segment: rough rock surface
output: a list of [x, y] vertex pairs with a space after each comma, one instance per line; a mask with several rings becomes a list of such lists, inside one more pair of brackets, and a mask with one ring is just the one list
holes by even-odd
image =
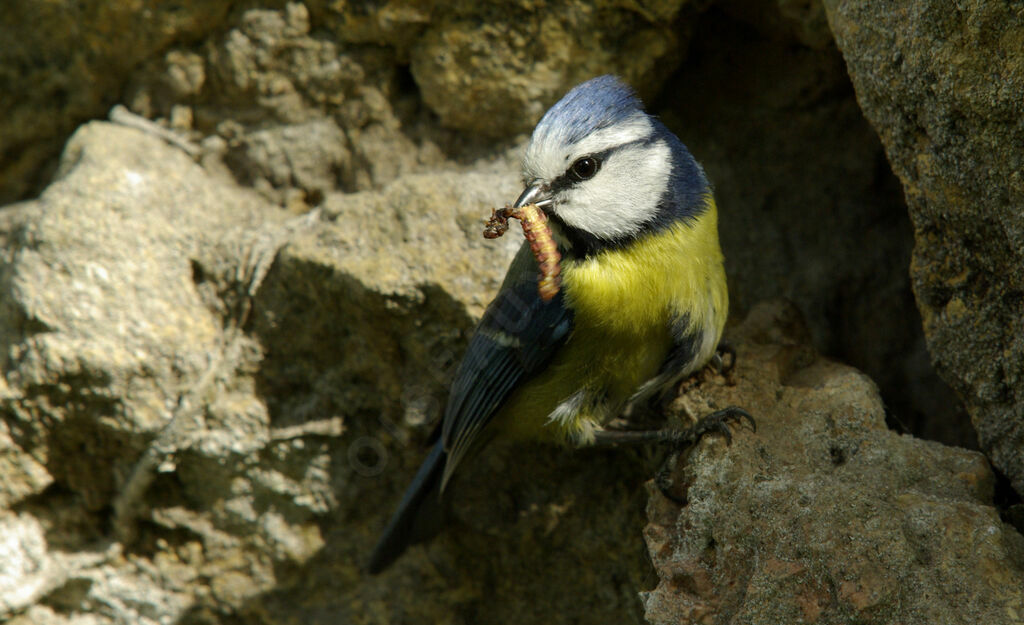
[[449, 126], [499, 137], [530, 130], [547, 108], [562, 96], [566, 87], [603, 73], [617, 73], [650, 96], [680, 60], [680, 45], [693, 21], [678, 26], [673, 20], [686, 0], [662, 0], [645, 4], [604, 0], [585, 3], [569, 0], [555, 0], [538, 12], [531, 1], [518, 5], [463, 2], [443, 18], [432, 23], [410, 51], [411, 70], [428, 106]]
[[[902, 201], [870, 132], [861, 119], [819, 3], [721, 0], [704, 16], [710, 1], [600, 2], [512, 3], [500, 7], [472, 2], [438, 3], [402, 0], [371, 4], [312, 1], [270, 6], [242, 2], [224, 16], [207, 16], [201, 6], [182, 5], [175, 24], [211, 26], [211, 32], [187, 28], [107, 64], [102, 56], [82, 58], [91, 74], [102, 74], [105, 98], [80, 115], [99, 115], [118, 97], [132, 110], [192, 139], [208, 168], [227, 167], [239, 181], [295, 213], [317, 206], [330, 192], [378, 189], [403, 175], [462, 167], [517, 150], [521, 136], [552, 101], [581, 79], [607, 71], [622, 73], [693, 148], [717, 182], [723, 210], [723, 239], [738, 312], [765, 297], [787, 296], [805, 309], [818, 348], [867, 371], [878, 380], [895, 419], [915, 433], [949, 442], [970, 442], [969, 425], [951, 394], [936, 379], [926, 356], [904, 273], [911, 242]], [[33, 114], [56, 115], [46, 105], [19, 107], [17, 133], [32, 128], [69, 129], [68, 117], [40, 122]], [[40, 41], [26, 39], [18, 49], [31, 58], [50, 59]], [[47, 69], [39, 69], [32, 80], [12, 83], [11, 94], [48, 81]], [[119, 49], [131, 28], [117, 29], [100, 49]], [[31, 146], [43, 153], [56, 154], [56, 146], [35, 140]], [[16, 171], [11, 180], [28, 180]]]
[[[230, 603], [235, 597], [217, 592], [220, 580], [232, 574], [251, 577], [242, 598], [270, 582], [272, 561], [303, 558], [318, 546], [319, 532], [305, 519], [280, 520], [274, 511], [249, 510], [248, 531], [222, 529], [241, 500], [220, 491], [222, 508], [203, 517], [189, 508], [188, 467], [207, 461], [238, 477], [233, 486], [245, 491], [260, 473], [240, 477], [258, 458], [252, 454], [268, 443], [268, 415], [246, 372], [259, 359], [260, 347], [237, 331], [237, 317], [248, 286], [257, 280], [275, 250], [260, 238], [283, 228], [281, 216], [255, 194], [212, 178], [182, 152], [138, 131], [98, 122], [81, 128], [69, 142], [55, 181], [38, 200], [6, 208], [3, 214], [3, 262], [0, 268], [6, 295], [1, 316], [4, 378], [0, 388], [0, 414], [9, 439], [7, 456], [22, 469], [3, 476], [19, 485], [5, 490], [6, 506], [19, 510], [21, 526], [36, 526], [32, 555], [38, 570], [29, 601], [5, 587], [2, 616], [36, 603], [23, 617], [29, 622], [167, 622], [194, 603], [197, 579], [208, 578], [214, 601]], [[143, 524], [190, 529], [194, 533], [168, 545]], [[218, 297], [213, 283], [237, 297]], [[40, 611], [55, 610], [64, 616], [45, 617]], [[196, 474], [196, 485], [212, 476]]]
[[[5, 308], [6, 371], [2, 417], [11, 434], [11, 454], [32, 478], [8, 492], [3, 549], [18, 569], [0, 577], [0, 607], [13, 623], [218, 622], [234, 618], [321, 623], [367, 619], [374, 622], [642, 621], [666, 622], [670, 615], [749, 614], [766, 622], [779, 615], [831, 622], [898, 611], [911, 623], [921, 615], [994, 618], [993, 605], [1018, 606], [1023, 545], [989, 505], [993, 478], [980, 455], [895, 435], [884, 428], [881, 403], [870, 380], [851, 369], [818, 359], [794, 313], [763, 307], [732, 334], [741, 354], [734, 387], [715, 374], [693, 382], [679, 404], [697, 413], [727, 404], [745, 405], [759, 416], [759, 433], [738, 432], [731, 448], [713, 439], [702, 443], [678, 477], [689, 504], [681, 508], [654, 494], [647, 537], [660, 582], [653, 577], [642, 546], [643, 481], [654, 473], [660, 453], [566, 451], [539, 447], [495, 447], [458, 484], [449, 529], [427, 547], [416, 547], [382, 576], [367, 578], [360, 567], [397, 494], [415, 469], [443, 396], [446, 376], [517, 242], [511, 238], [489, 244], [479, 236], [483, 205], [518, 188], [506, 164], [472, 173], [404, 177], [379, 192], [327, 196], [318, 212], [287, 220], [257, 195], [207, 173], [179, 149], [136, 130], [92, 123], [70, 142], [57, 181], [40, 199], [6, 211], [5, 281], [16, 295]], [[967, 596], [957, 610], [926, 597]]]
[[123, 86], [137, 65], [180, 40], [196, 39], [215, 29], [226, 17], [229, 4], [187, 0], [170, 4], [158, 1], [120, 2], [111, 3], [104, 0], [59, 0], [44, 2], [14, 2], [6, 6], [0, 26], [0, 112], [0, 204], [8, 203], [41, 188], [68, 136], [82, 121], [102, 115], [120, 98]]
[[964, 446], [971, 439], [970, 425], [953, 395], [931, 370], [908, 277], [912, 238], [911, 227], [896, 179], [889, 171], [880, 141], [857, 107], [841, 56], [830, 42], [821, 6], [811, 3], [802, 14], [774, 13], [769, 3], [734, 0], [712, 10], [702, 18], [683, 66], [675, 73], [656, 105], [663, 117], [702, 162], [714, 184], [721, 213], [720, 231], [730, 285], [731, 308], [741, 314], [763, 298], [786, 297], [797, 304], [805, 316], [818, 349], [868, 373], [879, 385], [893, 415], [917, 435]]
[[900, 177], [913, 221], [916, 242], [911, 272], [929, 346], [936, 368], [966, 401], [982, 447], [996, 466], [1010, 478], [1018, 493], [1024, 493], [1024, 319], [1021, 308], [1024, 284], [1024, 110], [1024, 15], [1017, 4], [971, 1], [952, 6], [938, 0], [925, 0], [893, 10], [892, 6], [865, 0], [826, 0], [825, 5], [864, 112], [880, 134], [894, 171]]
[[[391, 622], [642, 622], [686, 614], [721, 620], [879, 622], [888, 611], [916, 620], [997, 619], [993, 605], [1020, 611], [1020, 538], [993, 516], [991, 476], [978, 455], [887, 433], [881, 423], [881, 401], [862, 373], [817, 358], [811, 343], [871, 371], [887, 392], [923, 416], [913, 430], [963, 443], [926, 374], [903, 270], [910, 246], [909, 224], [876, 140], [860, 117], [818, 3], [721, 0], [706, 15], [707, 1], [514, 3], [507, 12], [476, 2], [247, 2], [223, 10], [207, 4], [20, 6], [2, 26], [0, 107], [0, 198], [21, 194], [52, 170], [57, 176], [39, 199], [0, 209], [0, 621], [36, 625]], [[652, 494], [646, 555], [643, 483], [658, 470], [662, 452], [578, 452], [536, 447], [495, 447], [457, 482], [449, 529], [374, 579], [360, 571], [372, 543], [419, 462], [469, 331], [495, 289], [517, 243], [515, 232], [490, 243], [478, 236], [488, 207], [514, 199], [521, 136], [546, 106], [580, 78], [607, 71], [624, 73], [705, 164], [716, 182], [736, 311], [780, 293], [795, 299], [810, 319], [810, 339], [789, 314], [765, 307], [734, 333], [741, 355], [736, 387], [711, 374], [691, 383], [679, 405], [697, 413], [730, 402], [750, 407], [760, 419], [760, 433], [738, 432], [733, 447], [707, 440], [676, 477], [685, 508]], [[103, 114], [114, 101], [113, 124], [89, 123], [72, 136], [59, 165], [39, 168], [81, 118]]]
[[642, 6], [633, 3], [560, 1], [537, 13], [531, 3], [495, 5], [470, 2], [448, 3], [442, 11], [427, 2], [396, 0], [368, 9], [355, 4], [288, 3], [283, 10], [253, 8], [243, 12], [236, 27], [206, 49], [178, 48], [151, 62], [130, 87], [131, 109], [148, 117], [162, 117], [180, 129], [218, 136], [230, 153], [229, 164], [240, 179], [271, 195], [292, 188], [314, 197], [339, 187], [348, 191], [378, 188], [401, 174], [436, 168], [449, 158], [495, 151], [493, 143], [530, 130], [545, 110], [569, 88], [587, 77], [610, 71], [621, 74], [652, 95], [679, 61], [685, 29], [674, 25], [684, 1], [670, 0]]
[[645, 535], [659, 579], [658, 587], [645, 596], [646, 619], [654, 625], [677, 623], [905, 623], [1016, 623], [1024, 610], [1024, 536], [1002, 521], [992, 503], [994, 476], [982, 454], [896, 434], [885, 427], [883, 407], [872, 380], [851, 368], [816, 356], [808, 346], [801, 319], [792, 307], [776, 302], [757, 306], [744, 323], [729, 334], [740, 345], [733, 385], [700, 384], [678, 401], [698, 414], [713, 406], [742, 405], [758, 418], [758, 432], [737, 434], [731, 446], [709, 442], [699, 446], [675, 472], [670, 494], [685, 501], [682, 507], [652, 487]]
[[[489, 143], [529, 129], [550, 104], [583, 78], [610, 71], [621, 73], [651, 95], [681, 59], [687, 21], [676, 19], [689, 3], [684, 0], [645, 2], [559, 0], [538, 13], [530, 1], [501, 6], [467, 1], [441, 4], [423, 0], [394, 0], [372, 4], [312, 1], [308, 3], [272, 3], [146, 2], [131, 3], [79, 2], [17, 3], [0, 26], [0, 95], [0, 204], [40, 189], [62, 145], [77, 123], [104, 115], [111, 104], [126, 100], [137, 113], [165, 118], [174, 127], [220, 137], [237, 157], [234, 170], [240, 177], [269, 189], [291, 186], [302, 190], [359, 189], [382, 185], [399, 173], [443, 161], [441, 149], [463, 152], [478, 143], [437, 128], [437, 115], [444, 126], [486, 135]], [[324, 154], [317, 175], [282, 181], [273, 161], [302, 151], [263, 154], [265, 132], [285, 133]], [[332, 118], [348, 141], [338, 142], [333, 135], [298, 125]], [[410, 97], [413, 79], [424, 96]]]
[[[15, 623], [212, 622], [239, 616], [283, 621], [294, 617], [299, 596], [304, 623], [362, 619], [441, 622], [455, 609], [476, 623], [513, 615], [562, 622], [611, 614], [628, 622], [640, 619], [639, 590], [650, 584], [642, 544], [642, 465], [635, 456], [601, 455], [568, 459], [561, 449], [507, 450], [489, 457], [478, 478], [466, 480], [454, 517], [472, 531], [445, 536], [427, 551], [416, 550], [388, 576], [365, 580], [360, 570], [375, 535], [420, 457], [419, 444], [430, 432], [454, 360], [518, 244], [514, 234], [492, 243], [479, 236], [487, 206], [519, 190], [507, 164], [470, 173], [406, 177], [378, 192], [327, 196], [320, 211], [288, 221], [256, 194], [207, 173], [178, 148], [135, 130], [99, 122], [85, 126], [71, 139], [57, 180], [38, 200], [6, 209], [4, 281], [13, 295], [4, 306], [5, 378], [0, 415], [12, 438], [4, 455], [17, 470], [6, 475], [3, 549], [13, 567], [0, 576], [0, 610]], [[565, 612], [557, 580], [583, 560], [603, 564], [563, 587], [589, 599]], [[494, 498], [496, 474], [526, 478]], [[607, 485], [598, 497], [582, 498], [595, 479]], [[423, 575], [438, 592], [422, 597]], [[572, 556], [560, 561], [559, 544]]]
[[[574, 458], [558, 448], [495, 448], [457, 483], [450, 530], [425, 548], [413, 548], [392, 569], [377, 577], [367, 577], [361, 569], [398, 496], [418, 467], [470, 329], [494, 291], [521, 238], [514, 233], [491, 243], [480, 236], [487, 205], [513, 198], [520, 188], [507, 162], [491, 172], [404, 176], [379, 192], [327, 196], [321, 207], [324, 222], [290, 237], [255, 297], [251, 328], [265, 352], [258, 376], [276, 425], [290, 428], [318, 415], [344, 414], [346, 433], [333, 450], [330, 474], [336, 506], [323, 520], [325, 546], [315, 558], [297, 571], [293, 581], [245, 604], [242, 615], [265, 615], [273, 622], [295, 619], [308, 623], [367, 622], [589, 622], [606, 618], [623, 622], [641, 621], [638, 592], [650, 583], [641, 537], [644, 466], [634, 455], [594, 454]], [[572, 606], [565, 606], [565, 595], [580, 597]]]
[[[128, 92], [131, 109], [203, 140], [208, 151], [221, 151], [236, 178], [296, 212], [318, 204], [334, 188], [350, 191], [379, 188], [400, 176], [477, 162], [483, 156], [518, 151], [499, 139], [529, 128], [545, 106], [581, 77], [617, 70], [638, 85], [654, 109], [688, 142], [716, 182], [722, 211], [723, 242], [738, 312], [765, 297], [787, 296], [805, 309], [818, 348], [864, 369], [878, 380], [895, 418], [914, 433], [953, 443], [968, 443], [973, 433], [953, 394], [935, 377], [928, 360], [906, 272], [912, 238], [903, 203], [876, 137], [862, 118], [820, 5], [783, 1], [777, 6], [743, 0], [729, 0], [698, 19], [704, 3], [585, 8], [570, 3], [542, 19], [514, 6], [508, 15], [490, 15], [496, 9], [476, 3], [457, 3], [430, 11], [414, 2], [387, 2], [370, 11], [293, 3], [281, 10], [249, 9], [239, 15], [235, 27], [205, 47], [175, 49], [141, 69]], [[653, 73], [623, 67], [621, 62], [646, 67], [661, 49], [606, 57], [585, 53], [563, 29], [585, 27], [599, 39], [616, 40], [622, 22], [642, 34], [635, 41], [667, 42], [664, 28], [651, 23], [674, 15], [678, 24], [671, 62], [655, 62]], [[544, 73], [529, 59], [539, 49], [565, 51], [571, 65]], [[422, 65], [453, 63], [457, 57], [459, 72]], [[453, 132], [444, 125], [475, 124], [470, 132]], [[488, 23], [484, 29], [467, 28], [466, 23]], [[449, 115], [478, 121], [451, 122]], [[660, 97], [651, 97], [667, 81]], [[418, 56], [426, 45], [432, 54]]]

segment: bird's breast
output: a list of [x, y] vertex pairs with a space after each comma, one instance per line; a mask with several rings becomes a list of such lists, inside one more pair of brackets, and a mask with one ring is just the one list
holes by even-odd
[[724, 319], [728, 304], [722, 256], [718, 240], [716, 212], [712, 202], [705, 212], [688, 222], [680, 222], [656, 232], [639, 238], [628, 246], [604, 251], [584, 259], [568, 259], [563, 262], [563, 280], [567, 303], [574, 311], [576, 326], [596, 326], [611, 333], [630, 332], [669, 325], [674, 317], [689, 316], [693, 325], [702, 327], [711, 320], [706, 318], [708, 309], [719, 310]]
[[[708, 210], [688, 223], [681, 223], [646, 236], [623, 248], [608, 250], [588, 258], [563, 260], [563, 284], [567, 305], [574, 310], [574, 330], [544, 372], [520, 387], [502, 411], [505, 431], [516, 436], [545, 437], [579, 442], [588, 440], [595, 426], [614, 416], [639, 385], [655, 376], [671, 348], [678, 320], [685, 319], [693, 336], [712, 337], [711, 350], [720, 337], [727, 312], [727, 293], [713, 202], [709, 201]], [[586, 399], [569, 418], [551, 419], [557, 408], [582, 390]]]

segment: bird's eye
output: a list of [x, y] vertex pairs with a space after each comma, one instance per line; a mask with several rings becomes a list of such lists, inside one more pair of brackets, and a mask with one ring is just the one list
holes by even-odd
[[595, 176], [600, 167], [600, 161], [592, 156], [586, 156], [577, 160], [570, 166], [569, 171], [570, 177], [577, 181], [585, 181]]

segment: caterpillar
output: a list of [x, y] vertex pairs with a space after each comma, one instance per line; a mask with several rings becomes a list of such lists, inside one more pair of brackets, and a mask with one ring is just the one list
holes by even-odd
[[540, 275], [538, 281], [538, 293], [543, 301], [549, 301], [556, 296], [560, 288], [560, 256], [545, 214], [534, 203], [517, 208], [506, 205], [503, 209], [492, 209], [492, 214], [485, 227], [483, 233], [484, 238], [492, 239], [500, 237], [508, 230], [508, 218], [517, 218], [520, 222], [526, 239], [540, 269]]

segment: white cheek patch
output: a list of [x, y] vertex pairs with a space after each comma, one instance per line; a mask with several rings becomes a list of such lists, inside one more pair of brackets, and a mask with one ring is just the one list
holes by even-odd
[[633, 115], [606, 128], [597, 129], [573, 145], [564, 145], [560, 133], [548, 130], [534, 135], [523, 159], [523, 170], [526, 181], [541, 180], [550, 182], [564, 175], [574, 161], [584, 156], [609, 152], [594, 178], [576, 184], [558, 194], [553, 210], [565, 224], [603, 238], [610, 239], [637, 233], [654, 216], [671, 172], [671, 152], [665, 141], [645, 142], [654, 131], [651, 119], [640, 110]]
[[661, 140], [645, 145], [641, 143], [625, 146], [611, 153], [594, 178], [575, 185], [561, 194], [553, 210], [568, 225], [604, 238], [613, 238], [635, 234], [656, 214], [659, 202], [668, 182], [671, 171], [671, 152], [665, 141]]

